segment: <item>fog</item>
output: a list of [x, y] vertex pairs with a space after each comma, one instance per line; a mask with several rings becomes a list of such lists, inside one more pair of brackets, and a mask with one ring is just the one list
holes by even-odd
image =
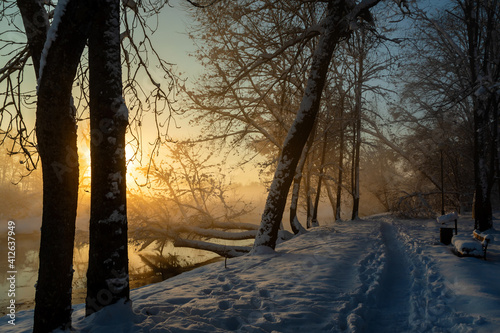
[[[157, 246], [160, 239], [143, 248], [146, 240], [137, 236], [142, 230], [144, 220], [148, 223], [155, 222], [167, 229], [172, 226], [186, 223], [179, 214], [179, 206], [192, 207], [194, 198], [184, 194], [181, 199], [173, 200], [174, 195], [165, 190], [165, 184], [152, 182], [150, 186], [140, 187], [130, 181], [128, 194], [130, 282], [132, 288], [159, 281], [171, 275], [164, 275], [165, 270], [177, 274], [184, 267], [190, 267], [220, 257], [210, 252], [187, 248], [175, 248], [167, 238], [160, 253]], [[40, 170], [36, 170], [30, 175], [23, 178], [26, 172], [22, 165], [14, 157], [3, 156], [0, 170], [2, 190], [0, 196], [2, 221], [0, 228], [3, 244], [6, 239], [7, 231], [7, 221], [11, 220], [16, 222], [16, 265], [18, 272], [17, 298], [19, 309], [30, 308], [34, 306], [35, 285], [38, 272], [38, 252], [40, 237], [42, 198]], [[259, 178], [256, 172], [240, 172], [236, 174], [229, 172], [230, 174], [210, 173], [211, 181], [197, 184], [201, 188], [218, 184], [217, 189], [211, 187], [210, 191], [218, 190], [224, 197], [224, 204], [215, 197], [206, 198], [207, 215], [214, 219], [235, 214], [235, 222], [259, 225], [267, 196], [267, 189], [265, 181]], [[90, 216], [90, 196], [87, 178], [88, 163], [83, 159], [80, 163], [82, 179], [79, 199], [74, 256], [73, 299], [75, 303], [84, 302], [88, 249], [88, 227]], [[360, 217], [384, 211], [384, 207], [370, 191], [362, 188]], [[334, 220], [334, 211], [324, 190], [318, 211], [318, 220], [320, 224]], [[173, 261], [173, 266], [167, 266], [161, 274], [146, 264], [144, 258], [154, 260], [160, 256]], [[352, 201], [349, 195], [345, 193], [342, 208], [342, 219], [350, 219]], [[303, 197], [299, 202], [298, 218], [304, 226], [306, 219], [306, 209]], [[290, 232], [288, 206], [283, 215], [283, 227]], [[3, 260], [0, 272], [1, 282], [6, 281], [7, 263]], [[130, 176], [139, 175], [144, 169], [130, 167]], [[188, 223], [204, 223], [200, 217], [190, 216]], [[174, 185], [180, 193], [186, 193], [180, 177], [179, 183]], [[149, 175], [154, 179], [161, 176], [158, 170]], [[1, 247], [0, 256], [7, 257], [6, 248]], [[243, 245], [252, 246], [252, 240], [239, 242]], [[1, 283], [0, 288], [4, 291], [7, 287], [7, 283]], [[223, 211], [222, 206], [230, 207], [230, 213]], [[174, 166], [174, 161], [168, 161], [168, 166]], [[163, 222], [161, 216], [167, 217]], [[0, 304], [3, 310], [5, 304]], [[156, 265], [161, 266], [159, 260]]]

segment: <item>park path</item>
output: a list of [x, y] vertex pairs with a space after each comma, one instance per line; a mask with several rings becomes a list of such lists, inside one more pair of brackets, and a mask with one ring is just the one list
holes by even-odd
[[403, 250], [401, 241], [398, 239], [395, 227], [391, 224], [382, 221], [380, 228], [381, 230], [381, 238], [383, 242], [385, 250], [385, 264], [379, 279], [377, 290], [366, 305], [370, 309], [366, 319], [366, 327], [370, 329], [370, 332], [400, 332], [409, 330], [410, 298], [411, 279], [409, 263]]

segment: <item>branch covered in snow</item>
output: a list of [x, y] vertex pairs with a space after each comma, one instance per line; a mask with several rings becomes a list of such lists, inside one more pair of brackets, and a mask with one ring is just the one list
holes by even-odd
[[181, 226], [175, 231], [180, 232], [184, 232], [193, 233], [199, 236], [209, 238], [216, 238], [228, 240], [237, 240], [254, 239], [258, 230], [251, 230], [240, 232], [231, 232], [220, 230], [202, 228], [189, 226]]
[[231, 258], [241, 256], [250, 252], [251, 248], [249, 247], [230, 245], [224, 245], [211, 243], [203, 241], [186, 239], [176, 238], [173, 244], [177, 247], [185, 247], [204, 250], [213, 252], [218, 254], [224, 257]]

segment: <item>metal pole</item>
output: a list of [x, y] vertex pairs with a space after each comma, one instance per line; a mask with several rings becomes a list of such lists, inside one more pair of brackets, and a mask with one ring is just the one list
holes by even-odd
[[444, 150], [440, 149], [440, 160], [441, 178], [441, 215], [443, 215], [445, 214], [444, 205], [444, 180], [443, 155], [443, 151]]

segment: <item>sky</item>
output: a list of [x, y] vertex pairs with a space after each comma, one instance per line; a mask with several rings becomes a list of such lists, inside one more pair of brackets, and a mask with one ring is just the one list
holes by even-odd
[[[195, 23], [187, 11], [195, 9], [184, 0], [172, 0], [163, 8], [158, 16], [158, 21], [152, 18], [149, 22], [153, 28], [157, 23], [157, 28], [151, 36], [152, 41], [157, 52], [162, 59], [173, 65], [171, 69], [173, 73], [180, 76], [186, 86], [192, 86], [198, 77], [203, 73], [204, 69], [191, 54], [195, 52], [196, 48], [194, 43], [187, 35], [187, 28]], [[142, 145], [144, 157], [141, 164], [147, 163], [147, 156], [151, 150], [151, 143], [156, 139], [153, 114], [146, 114], [143, 120], [142, 139]], [[177, 126], [171, 126], [169, 130], [169, 136], [175, 141], [197, 136], [200, 129], [189, 124], [187, 119], [176, 117], [175, 122]], [[33, 71], [29, 67], [24, 84], [25, 89], [36, 90], [36, 85]], [[34, 127], [35, 109], [30, 110], [26, 110], [24, 116], [29, 127]], [[22, 34], [18, 33], [1, 36], [23, 43], [26, 37]], [[11, 29], [6, 19], [1, 19], [0, 24], [0, 29], [4, 31]], [[90, 158], [88, 147], [79, 146], [81, 153], [89, 155], [86, 159]], [[88, 130], [88, 125], [83, 121], [78, 124], [81, 130]], [[15, 24], [22, 28], [21, 18], [16, 18]], [[4, 67], [7, 56], [0, 60], [0, 67]], [[130, 146], [127, 150], [128, 158], [133, 154]], [[140, 161], [135, 161], [130, 167], [138, 166]], [[148, 82], [144, 78], [142, 82]]]
[[176, 65], [180, 72], [184, 72], [189, 81], [193, 81], [195, 77], [199, 75], [203, 72], [203, 68], [194, 58], [188, 55], [194, 52], [196, 48], [192, 40], [189, 39], [186, 32], [187, 27], [195, 23], [190, 16], [186, 7], [186, 0], [175, 0], [169, 1], [170, 5], [165, 7], [159, 17], [159, 26], [157, 32], [153, 35], [153, 39], [158, 47], [164, 59]]

